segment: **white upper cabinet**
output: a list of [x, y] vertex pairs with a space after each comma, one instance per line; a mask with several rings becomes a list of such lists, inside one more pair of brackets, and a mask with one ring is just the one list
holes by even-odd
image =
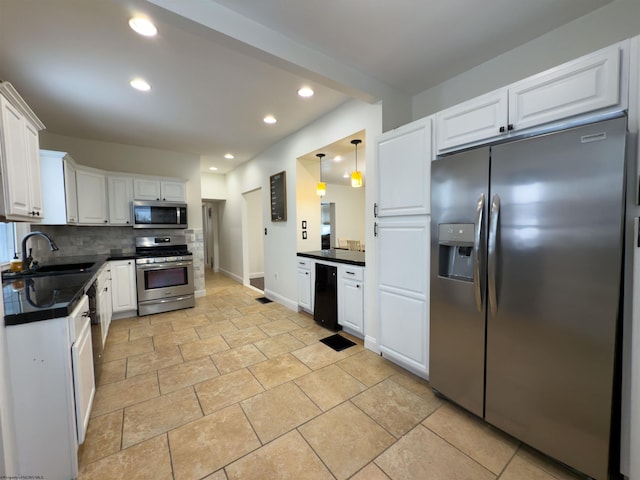
[[78, 221], [78, 204], [77, 193], [76, 170], [75, 163], [67, 156], [63, 159], [64, 181], [64, 188], [66, 203], [66, 209], [67, 223], [72, 224], [76, 224]]
[[509, 87], [509, 121], [518, 129], [522, 129], [617, 105], [620, 103], [620, 76], [621, 48], [616, 46], [578, 59], [516, 83]]
[[40, 150], [40, 168], [43, 181], [42, 185], [43, 203], [47, 205], [46, 214], [41, 222], [48, 225], [71, 224], [76, 224], [78, 220], [75, 164], [73, 160], [67, 153], [47, 150]]
[[428, 117], [413, 122], [383, 134], [377, 140], [377, 201], [374, 208], [376, 216], [387, 216], [428, 214], [430, 210], [430, 169], [432, 157], [432, 117]]
[[629, 42], [622, 42], [612, 46], [550, 69], [495, 91], [459, 104], [436, 114], [436, 137], [437, 153], [443, 153], [523, 132], [527, 129], [593, 113], [603, 113], [626, 109], [627, 97], [623, 91], [628, 85], [623, 74], [623, 58]]
[[107, 176], [108, 191], [109, 213], [109, 223], [113, 225], [131, 225], [131, 203], [133, 199], [133, 180], [131, 177], [117, 176]]
[[186, 194], [185, 183], [182, 181], [177, 181], [157, 179], [134, 178], [134, 198], [137, 200], [164, 201], [182, 202], [186, 201]]
[[186, 189], [185, 182], [179, 181], [161, 180], [161, 186], [162, 200], [166, 201], [179, 202], [186, 202]]
[[9, 83], [0, 83], [0, 136], [2, 179], [2, 202], [0, 215], [9, 220], [20, 221], [27, 220], [31, 222], [40, 221], [44, 214], [40, 176], [39, 141], [39, 131], [45, 127], [37, 118]]
[[105, 175], [97, 171], [79, 167], [76, 171], [76, 176], [78, 203], [78, 215], [80, 224], [84, 224], [103, 225], [108, 223], [107, 212], [107, 205], [106, 184]]
[[505, 134], [509, 127], [507, 118], [508, 112], [508, 96], [507, 89], [503, 88], [473, 99], [437, 113], [436, 120], [437, 149], [438, 153], [456, 146], [464, 145], [499, 136]]

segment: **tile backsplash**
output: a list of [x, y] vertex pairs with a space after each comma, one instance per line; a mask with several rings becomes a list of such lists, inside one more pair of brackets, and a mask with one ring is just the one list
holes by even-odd
[[202, 229], [189, 229], [185, 230], [173, 229], [153, 229], [135, 230], [131, 227], [103, 226], [34, 225], [33, 225], [30, 231], [39, 231], [49, 234], [60, 250], [51, 252], [45, 239], [36, 236], [30, 239], [28, 246], [33, 249], [32, 257], [43, 264], [55, 257], [65, 256], [75, 256], [101, 254], [110, 255], [126, 255], [135, 253], [135, 238], [145, 236], [185, 235], [189, 250], [193, 252], [195, 291], [204, 290], [204, 237]]

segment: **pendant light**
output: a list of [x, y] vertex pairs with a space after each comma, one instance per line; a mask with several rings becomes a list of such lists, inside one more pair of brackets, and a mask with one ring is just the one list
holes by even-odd
[[326, 183], [322, 181], [322, 158], [326, 155], [323, 153], [319, 153], [315, 155], [319, 158], [320, 172], [320, 180], [317, 184], [316, 190], [316, 194], [319, 196], [324, 196], [326, 193]]
[[355, 188], [361, 187], [363, 183], [362, 182], [362, 172], [358, 171], [357, 164], [357, 146], [363, 141], [359, 139], [355, 139], [349, 142], [355, 146], [355, 170], [351, 174], [351, 186]]

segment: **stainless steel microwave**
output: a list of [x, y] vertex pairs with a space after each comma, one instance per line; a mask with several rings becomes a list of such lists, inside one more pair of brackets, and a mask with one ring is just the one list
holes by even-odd
[[187, 203], [156, 201], [144, 201], [136, 200], [132, 202], [132, 208], [133, 228], [163, 228], [186, 229], [188, 224], [187, 219]]

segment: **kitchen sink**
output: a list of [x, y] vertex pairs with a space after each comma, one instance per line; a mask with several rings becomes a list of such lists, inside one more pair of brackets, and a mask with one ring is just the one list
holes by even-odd
[[48, 273], [69, 272], [73, 271], [75, 273], [79, 272], [83, 272], [89, 269], [94, 266], [95, 262], [87, 262], [83, 263], [78, 263], [58, 264], [46, 265], [38, 267], [35, 271], [37, 273]]
[[23, 278], [43, 277], [46, 276], [83, 273], [91, 269], [95, 264], [95, 262], [84, 262], [82, 263], [52, 264], [41, 266], [35, 269], [17, 272], [3, 271], [2, 276], [3, 280]]

